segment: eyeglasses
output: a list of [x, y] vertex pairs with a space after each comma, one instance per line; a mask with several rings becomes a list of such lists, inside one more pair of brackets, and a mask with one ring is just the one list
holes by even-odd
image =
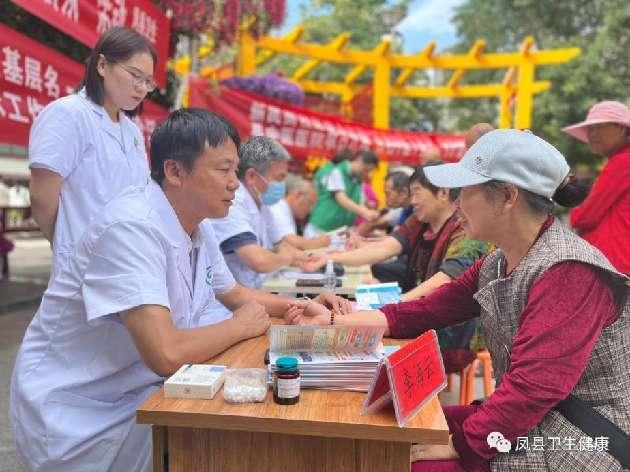
[[143, 86], [148, 93], [153, 91], [158, 87], [154, 80], [150, 77], [145, 75], [136, 69], [131, 67], [126, 66], [120, 63], [114, 63], [131, 75], [134, 87], [138, 88]]

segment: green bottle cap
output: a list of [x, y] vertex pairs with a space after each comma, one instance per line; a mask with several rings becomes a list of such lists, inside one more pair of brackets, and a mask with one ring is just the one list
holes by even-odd
[[286, 356], [287, 357], [281, 357], [276, 360], [276, 365], [277, 369], [284, 371], [297, 369], [298, 364], [298, 360], [294, 357], [290, 357]]

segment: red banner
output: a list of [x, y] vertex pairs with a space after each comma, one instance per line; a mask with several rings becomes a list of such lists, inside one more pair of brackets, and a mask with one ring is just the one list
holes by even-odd
[[158, 60], [155, 71], [155, 78], [161, 89], [166, 87], [166, 63], [168, 56], [170, 29], [170, 20], [153, 4], [148, 0], [11, 0], [16, 4], [87, 46], [94, 47], [101, 33], [114, 26], [127, 26], [133, 28], [148, 38], [154, 46], [158, 55]]
[[190, 107], [202, 107], [223, 115], [236, 126], [243, 139], [250, 136], [263, 135], [276, 139], [286, 147], [295, 159], [303, 160], [311, 156], [330, 156], [344, 148], [356, 149], [369, 148], [390, 161], [419, 165], [422, 151], [432, 146], [438, 146], [442, 152], [442, 159], [446, 161], [458, 160], [464, 149], [464, 140], [462, 136], [427, 133], [416, 133], [394, 130], [383, 130], [366, 126], [337, 117], [316, 112], [246, 92], [225, 87], [213, 87], [207, 79], [192, 78], [190, 82], [189, 103]]
[[149, 100], [143, 100], [143, 110], [141, 114], [135, 116], [133, 120], [139, 128], [145, 138], [145, 142], [148, 156], [149, 148], [149, 141], [152, 133], [156, 126], [160, 124], [167, 117], [169, 113], [167, 109]]
[[[30, 127], [36, 116], [48, 103], [58, 98], [72, 93], [83, 76], [84, 66], [0, 23], [0, 142], [22, 146], [27, 146]], [[145, 100], [143, 114], [135, 120], [147, 139], [154, 127], [167, 116], [168, 111], [155, 103]]]

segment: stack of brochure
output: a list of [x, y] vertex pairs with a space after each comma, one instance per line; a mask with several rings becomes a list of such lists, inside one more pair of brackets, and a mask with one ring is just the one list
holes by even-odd
[[341, 390], [367, 391], [380, 360], [392, 350], [385, 350], [382, 344], [383, 328], [367, 327], [321, 326], [294, 326], [272, 325], [269, 334], [270, 341], [269, 368], [272, 374], [275, 370], [275, 362], [279, 357], [290, 356], [297, 358], [301, 377], [301, 387], [306, 388], [315, 388]]

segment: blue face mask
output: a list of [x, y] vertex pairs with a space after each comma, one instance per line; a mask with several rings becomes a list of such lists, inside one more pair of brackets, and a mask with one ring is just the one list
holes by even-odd
[[286, 185], [284, 181], [272, 181], [268, 183], [268, 187], [266, 192], [261, 195], [261, 202], [268, 206], [272, 205], [280, 201], [285, 195], [286, 189]]
[[256, 172], [267, 185], [267, 189], [265, 193], [260, 194], [260, 199], [263, 204], [269, 206], [274, 204], [278, 202], [285, 196], [286, 190], [286, 185], [284, 181], [270, 181], [261, 174]]

